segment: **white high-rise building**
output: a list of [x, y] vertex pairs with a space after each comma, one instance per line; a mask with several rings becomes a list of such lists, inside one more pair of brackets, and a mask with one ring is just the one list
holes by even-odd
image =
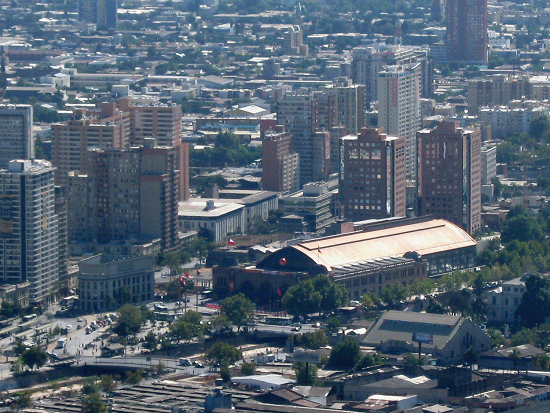
[[386, 65], [400, 65], [412, 63], [418, 60], [412, 48], [395, 45], [387, 45], [384, 43], [377, 43], [370, 47], [357, 47], [352, 50], [352, 75], [353, 83], [365, 85], [365, 99], [367, 104], [378, 100], [378, 94], [377, 85], [379, 72], [383, 70]]
[[16, 284], [28, 281], [30, 285], [30, 302], [36, 304], [47, 303], [58, 288], [59, 274], [59, 254], [58, 217], [55, 210], [54, 169], [49, 162], [41, 160], [13, 160], [8, 163], [8, 168], [0, 170], [0, 283]]
[[0, 105], [0, 168], [7, 168], [9, 161], [16, 159], [30, 159], [34, 158], [34, 143], [32, 131], [33, 109], [31, 105]]
[[420, 126], [420, 63], [401, 66], [387, 66], [379, 73], [378, 86], [378, 127], [383, 129], [388, 135], [404, 137], [406, 141], [406, 167], [407, 175], [414, 177], [416, 173], [416, 133]]

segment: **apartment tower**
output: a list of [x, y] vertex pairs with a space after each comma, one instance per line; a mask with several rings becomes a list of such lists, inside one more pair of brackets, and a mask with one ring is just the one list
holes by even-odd
[[76, 171], [80, 173], [87, 173], [87, 154], [89, 148], [96, 148], [107, 149], [111, 148], [122, 149], [126, 147], [128, 143], [130, 130], [129, 114], [118, 111], [115, 103], [102, 103], [99, 112], [93, 112], [75, 113], [74, 118], [64, 123], [52, 124], [52, 161], [56, 169], [56, 184], [64, 186], [67, 182], [67, 174], [71, 171]]
[[59, 249], [58, 226], [54, 188], [54, 169], [49, 162], [41, 160], [11, 160], [6, 169], [0, 170], [0, 281], [9, 284], [30, 283], [30, 302], [36, 304], [44, 304], [50, 301], [58, 289], [59, 273]]
[[378, 75], [378, 127], [383, 129], [388, 135], [404, 137], [406, 144], [406, 170], [409, 177], [416, 177], [416, 133], [420, 126], [420, 62], [411, 65], [399, 66], [386, 66]]
[[134, 147], [127, 150], [113, 149], [94, 149], [89, 151], [88, 174], [69, 173], [68, 186], [68, 208], [69, 240], [77, 242], [88, 242], [107, 243], [125, 240], [137, 240], [148, 241], [160, 238], [162, 249], [166, 251], [175, 247], [177, 243], [177, 226], [179, 191], [179, 171], [176, 167], [178, 156], [175, 148], [157, 146], [154, 139], [149, 138], [144, 141], [144, 147]]
[[299, 154], [300, 162], [300, 185], [322, 179], [324, 172], [324, 167], [314, 163], [313, 144], [314, 146], [314, 134], [318, 129], [319, 119], [318, 101], [315, 94], [311, 92], [300, 91], [292, 94], [287, 94], [277, 101], [277, 123], [284, 126], [286, 132], [292, 135], [291, 144], [291, 151]]
[[349, 135], [341, 138], [341, 149], [342, 169], [340, 173], [341, 202], [345, 218], [353, 222], [369, 219], [378, 219], [406, 215], [406, 171], [405, 138], [387, 135], [377, 128], [363, 128], [358, 135]]
[[79, 21], [91, 23], [95, 23], [98, 29], [112, 29], [116, 28], [117, 22], [117, 0], [78, 0], [78, 17]]
[[119, 100], [119, 108], [123, 113], [128, 113], [130, 122], [129, 139], [130, 146], [142, 146], [145, 138], [155, 138], [158, 146], [174, 147], [178, 155], [178, 161], [177, 168], [180, 172], [180, 181], [179, 186], [180, 200], [184, 201], [189, 198], [189, 149], [188, 144], [181, 141], [182, 129], [182, 108], [180, 104], [163, 104], [159, 103], [149, 104], [136, 104], [131, 98], [127, 97]]
[[11, 160], [18, 159], [34, 159], [34, 141], [32, 132], [33, 110], [32, 105], [0, 105], [0, 169], [8, 168], [8, 164]]
[[264, 190], [280, 192], [294, 192], [300, 188], [300, 180], [299, 157], [298, 153], [291, 152], [291, 135], [284, 131], [284, 127], [278, 125], [275, 130], [266, 131], [262, 144], [262, 184]]
[[422, 130], [417, 133], [418, 145], [418, 198], [420, 215], [432, 215], [436, 218], [445, 219], [459, 226], [471, 234], [481, 229], [481, 131], [461, 128], [458, 121], [442, 121], [435, 128]]
[[488, 35], [487, 30], [488, 25], [487, 12], [487, 0], [446, 0], [446, 39], [447, 59], [451, 61], [462, 61], [468, 63], [483, 64], [487, 64], [488, 60], [488, 44], [487, 39]]

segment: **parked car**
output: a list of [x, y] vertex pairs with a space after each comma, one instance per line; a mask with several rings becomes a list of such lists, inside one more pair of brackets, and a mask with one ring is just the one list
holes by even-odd
[[192, 364], [190, 360], [186, 358], [180, 358], [179, 361], [179, 365], [182, 366], [191, 366]]

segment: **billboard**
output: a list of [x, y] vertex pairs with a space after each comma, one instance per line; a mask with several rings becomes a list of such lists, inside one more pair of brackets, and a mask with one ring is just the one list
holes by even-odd
[[433, 335], [419, 332], [415, 332], [414, 331], [412, 340], [419, 343], [428, 344], [433, 344]]

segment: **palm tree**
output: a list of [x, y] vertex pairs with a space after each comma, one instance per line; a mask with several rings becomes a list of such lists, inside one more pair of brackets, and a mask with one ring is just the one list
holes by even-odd
[[516, 369], [519, 375], [519, 368], [517, 368], [517, 365], [518, 363], [521, 359], [521, 352], [516, 348], [514, 348], [507, 358], [510, 358], [512, 360], [513, 364], [513, 368], [515, 371]]
[[473, 365], [476, 364], [479, 356], [478, 352], [474, 346], [469, 346], [467, 350], [465, 352], [463, 357], [464, 361], [465, 362], [469, 364], [470, 370], [474, 369], [473, 368]]

